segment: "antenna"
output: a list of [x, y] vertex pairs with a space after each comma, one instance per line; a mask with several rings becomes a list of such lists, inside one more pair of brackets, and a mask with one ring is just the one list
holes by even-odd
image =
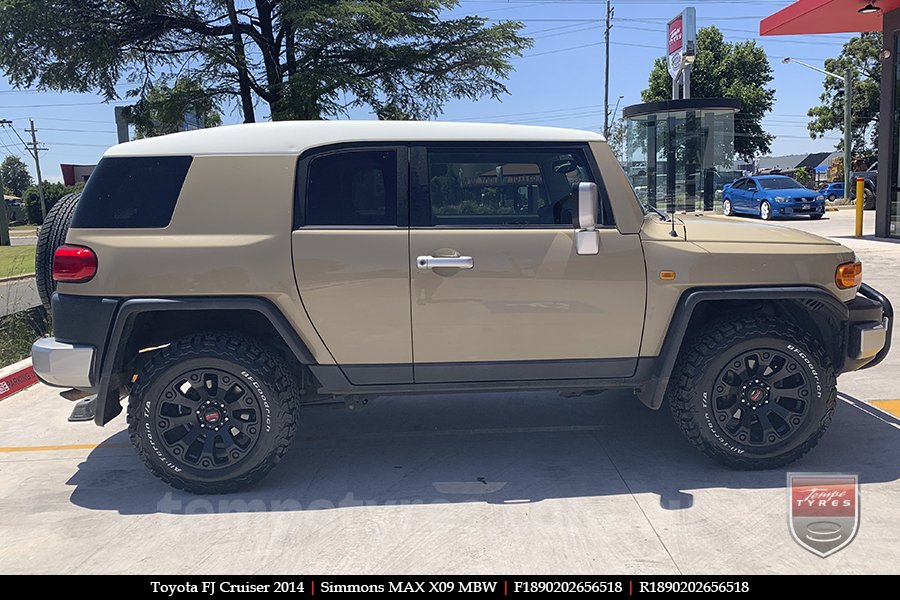
[[670, 211], [669, 216], [671, 224], [671, 229], [669, 233], [670, 237], [678, 237], [678, 235], [675, 226], [675, 211]]

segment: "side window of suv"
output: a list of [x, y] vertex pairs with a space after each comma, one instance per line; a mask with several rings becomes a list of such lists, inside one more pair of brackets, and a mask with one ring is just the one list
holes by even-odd
[[427, 174], [431, 226], [474, 226], [478, 227], [531, 226], [571, 226], [575, 200], [572, 191], [573, 183], [595, 181], [581, 150], [564, 152], [545, 150], [503, 150], [485, 149], [469, 151], [433, 150], [428, 151]]
[[305, 224], [323, 226], [360, 226], [397, 225], [397, 156], [395, 151], [368, 150], [358, 151], [351, 150], [315, 156], [309, 164], [305, 198]]

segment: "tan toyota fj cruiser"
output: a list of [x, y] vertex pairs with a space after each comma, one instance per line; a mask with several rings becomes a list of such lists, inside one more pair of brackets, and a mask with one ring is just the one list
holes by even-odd
[[889, 350], [893, 313], [887, 298], [861, 282], [861, 267], [852, 251], [836, 242], [788, 228], [703, 215], [667, 216], [641, 204], [603, 138], [587, 131], [486, 124], [346, 121], [272, 123], [214, 128], [125, 143], [108, 149], [82, 194], [57, 203], [40, 234], [37, 268], [41, 290], [52, 304], [54, 335], [33, 344], [34, 370], [49, 385], [72, 387], [97, 396], [82, 405], [101, 426], [121, 412], [120, 400], [128, 395], [128, 427], [133, 444], [151, 471], [173, 486], [196, 492], [226, 492], [261, 479], [282, 457], [295, 434], [301, 405], [339, 401], [358, 406], [377, 396], [408, 393], [544, 389], [570, 392], [631, 387], [641, 402], [656, 410], [667, 400], [680, 428], [694, 446], [728, 466], [746, 469], [776, 468], [799, 458], [815, 445], [833, 417], [838, 374], [879, 364]]

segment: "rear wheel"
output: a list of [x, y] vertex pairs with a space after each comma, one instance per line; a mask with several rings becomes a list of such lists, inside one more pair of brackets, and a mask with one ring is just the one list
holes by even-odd
[[82, 193], [76, 192], [64, 196], [58, 200], [48, 212], [39, 231], [35, 254], [35, 274], [37, 290], [44, 306], [49, 312], [51, 298], [57, 287], [52, 277], [52, 265], [55, 252], [65, 241], [75, 208]]
[[760, 205], [760, 217], [764, 220], [770, 220], [772, 217], [771, 206], [767, 201], [763, 201]]
[[678, 377], [672, 381], [667, 394], [672, 412], [680, 428], [689, 441], [708, 456], [730, 467], [749, 470], [777, 468], [797, 460], [815, 446], [831, 421], [836, 403], [836, 383], [832, 368], [819, 343], [807, 333], [790, 322], [774, 318], [757, 318], [748, 315], [739, 319], [720, 321], [702, 332], [682, 354], [675, 368]]
[[832, 194], [831, 193], [828, 197], [828, 200], [833, 202], [834, 201], [836, 200], [836, 195]]
[[182, 338], [159, 352], [140, 372], [130, 395], [128, 418], [129, 435], [141, 459], [155, 475], [174, 487], [196, 493], [222, 493], [234, 491], [255, 483], [267, 474], [284, 456], [295, 433], [297, 420], [296, 400], [298, 393], [295, 380], [280, 355], [250, 339], [225, 333], [205, 333]]
[[864, 210], [875, 210], [876, 195], [871, 189], [865, 188], [864, 191], [863, 204]]

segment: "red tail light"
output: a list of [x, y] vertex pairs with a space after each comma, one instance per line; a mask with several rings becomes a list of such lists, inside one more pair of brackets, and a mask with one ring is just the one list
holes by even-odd
[[55, 281], [67, 283], [79, 283], [86, 282], [93, 278], [97, 270], [97, 258], [92, 249], [86, 247], [71, 245], [62, 245], [55, 251], [52, 268], [52, 276]]

